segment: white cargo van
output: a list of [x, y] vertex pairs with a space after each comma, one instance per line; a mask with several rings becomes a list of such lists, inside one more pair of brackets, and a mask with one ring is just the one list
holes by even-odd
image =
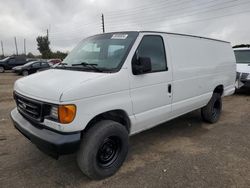
[[219, 119], [222, 107], [222, 97], [233, 94], [235, 89], [236, 68], [235, 57], [229, 42], [181, 34], [145, 31], [140, 32], [130, 32], [108, 33], [93, 36], [83, 40], [66, 58], [62, 63], [52, 69], [34, 74], [17, 80], [14, 87], [14, 96], [17, 106], [11, 113], [15, 127], [43, 151], [55, 157], [68, 153], [77, 152], [77, 161], [80, 168], [89, 178], [98, 179], [110, 176], [116, 172], [125, 160], [128, 150], [129, 135], [135, 134], [191, 111], [201, 108], [201, 115], [206, 122], [213, 123]]
[[239, 88], [243, 86], [250, 87], [250, 48], [248, 47], [245, 47], [241, 48], [235, 48], [234, 51], [236, 59], [236, 61], [237, 69], [236, 67], [237, 73], [236, 88]]

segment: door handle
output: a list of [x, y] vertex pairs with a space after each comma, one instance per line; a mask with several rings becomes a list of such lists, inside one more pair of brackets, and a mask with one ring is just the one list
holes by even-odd
[[171, 93], [172, 88], [171, 84], [168, 84], [168, 93]]

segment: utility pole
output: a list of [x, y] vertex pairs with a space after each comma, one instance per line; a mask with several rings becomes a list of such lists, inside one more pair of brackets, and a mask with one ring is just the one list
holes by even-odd
[[102, 14], [101, 18], [102, 16], [102, 29], [103, 33], [105, 33], [105, 29], [104, 18], [104, 14]]
[[49, 30], [47, 28], [47, 38], [49, 41]]
[[24, 37], [24, 55], [26, 55], [26, 39]]
[[3, 41], [1, 39], [1, 44], [2, 54], [4, 57], [4, 50], [3, 45]]
[[14, 39], [16, 50], [16, 54], [18, 57], [18, 51], [16, 38], [15, 36]]

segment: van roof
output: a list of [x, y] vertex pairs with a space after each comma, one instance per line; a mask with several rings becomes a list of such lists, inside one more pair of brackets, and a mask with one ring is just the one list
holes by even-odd
[[233, 48], [234, 51], [239, 50], [250, 50], [250, 48], [248, 47], [241, 47], [239, 48]]
[[155, 31], [140, 31], [138, 32], [144, 33], [148, 32], [153, 33], [162, 33], [176, 35], [185, 36], [198, 38], [210, 40], [217, 41], [221, 42], [230, 43], [230, 42], [222, 40], [210, 38], [208, 37], [197, 36], [195, 35], [185, 34], [177, 33], [169, 32]]
[[170, 32], [156, 31], [150, 31], [143, 30], [139, 31], [124, 31], [108, 32], [109, 33], [117, 33], [128, 32], [126, 33], [130, 32], [145, 33], [158, 33], [169, 34], [174, 35], [185, 36], [198, 38], [210, 40], [217, 41], [221, 42], [230, 43], [230, 42], [218, 39], [215, 39], [207, 37], [197, 36], [188, 34], [174, 33]]

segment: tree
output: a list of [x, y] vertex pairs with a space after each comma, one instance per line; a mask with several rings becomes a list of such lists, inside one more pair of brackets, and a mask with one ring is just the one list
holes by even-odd
[[27, 55], [28, 58], [35, 58], [35, 57], [30, 51]]
[[50, 47], [49, 48], [50, 42], [47, 36], [38, 36], [36, 40], [37, 40], [37, 42], [38, 48], [37, 48], [42, 55], [42, 58], [48, 59], [51, 58], [52, 54]]
[[52, 58], [56, 58], [57, 60], [57, 58], [62, 60], [69, 54], [66, 52], [56, 51], [58, 52], [53, 52], [52, 54]]

